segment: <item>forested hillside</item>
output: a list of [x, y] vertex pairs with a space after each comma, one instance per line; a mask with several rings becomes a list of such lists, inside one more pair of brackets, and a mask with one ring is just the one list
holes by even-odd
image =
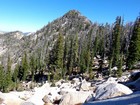
[[[121, 76], [123, 71], [127, 70], [131, 70], [140, 67], [139, 61], [140, 59], [140, 16], [136, 17], [136, 21], [132, 22], [124, 23], [124, 19], [118, 15], [115, 20], [113, 24], [104, 23], [106, 24], [93, 23], [84, 16], [81, 15], [81, 13], [75, 10], [71, 10], [63, 16], [49, 23], [41, 29], [36, 32], [30, 35], [26, 36], [21, 32], [17, 31], [18, 32], [13, 32], [0, 34], [0, 54], [1, 58], [0, 73], [0, 91], [8, 91], [15, 87], [21, 81], [32, 81], [37, 82], [41, 80], [46, 79], [49, 81], [58, 80], [62, 78], [67, 79], [74, 75], [79, 74], [85, 76], [89, 79], [93, 79], [100, 74], [106, 76], [112, 75], [115, 76]], [[112, 71], [114, 67], [117, 67], [116, 71]]]

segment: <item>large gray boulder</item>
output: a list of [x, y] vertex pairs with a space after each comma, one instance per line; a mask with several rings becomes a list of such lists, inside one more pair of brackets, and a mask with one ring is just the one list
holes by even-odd
[[93, 93], [89, 92], [84, 92], [81, 91], [77, 92], [72, 92], [67, 94], [63, 96], [59, 105], [74, 105], [84, 103], [88, 97], [89, 96]]
[[121, 84], [117, 83], [104, 83], [100, 85], [99, 85], [96, 90], [95, 93], [95, 100], [102, 100], [111, 98], [124, 95], [129, 94], [133, 93], [132, 92], [132, 90], [131, 90], [127, 87]]

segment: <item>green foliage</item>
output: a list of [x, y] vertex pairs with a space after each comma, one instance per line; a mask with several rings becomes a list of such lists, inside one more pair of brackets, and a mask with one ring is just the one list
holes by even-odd
[[68, 54], [68, 72], [70, 76], [73, 71], [73, 65], [74, 63], [73, 64], [74, 60], [73, 45], [73, 38], [71, 36], [70, 43], [70, 48]]
[[51, 76], [50, 71], [47, 76], [48, 82], [50, 82], [51, 81], [51, 77], [49, 76]]
[[27, 55], [25, 51], [23, 58], [22, 59], [21, 72], [22, 73], [21, 77], [22, 75], [21, 80], [25, 81], [28, 73], [28, 68], [29, 68], [28, 64]]
[[109, 75], [113, 74], [112, 73], [111, 69], [112, 65], [113, 57], [109, 60]]
[[63, 61], [64, 47], [63, 45], [64, 41], [63, 36], [60, 34], [58, 38], [56, 46], [57, 46], [56, 49], [57, 47], [56, 52], [57, 56], [56, 54], [57, 57], [56, 60], [56, 64], [58, 68], [63, 69]]
[[65, 76], [66, 72], [69, 72], [67, 71], [69, 67], [68, 66], [69, 51], [69, 41], [68, 37], [66, 37], [64, 47], [64, 55], [63, 62], [64, 68], [63, 73]]
[[4, 78], [4, 86], [3, 91], [5, 92], [9, 92], [10, 88], [9, 87], [11, 86], [12, 82], [11, 67], [12, 62], [9, 55], [8, 56], [7, 64], [7, 68]]
[[64, 39], [62, 35], [60, 33], [58, 37], [58, 38], [55, 44], [51, 53], [50, 54], [50, 58], [49, 62], [50, 60], [50, 65], [51, 69], [53, 69], [55, 71], [56, 75], [54, 75], [54, 78], [58, 79], [57, 75], [58, 76], [62, 78], [63, 76], [63, 71], [62, 73], [63, 69], [63, 65], [64, 61], [63, 62], [64, 54]]
[[[130, 24], [125, 26], [122, 25], [121, 21], [121, 17], [117, 17], [115, 24], [111, 25], [108, 24], [104, 25], [94, 24], [90, 24], [90, 22], [81, 22], [85, 18], [79, 18], [77, 12], [73, 11], [69, 15], [65, 16], [72, 21], [67, 23], [69, 24], [65, 24], [65, 27], [60, 27], [59, 24], [61, 25], [61, 20], [56, 28], [55, 22], [59, 21], [57, 20], [45, 27], [41, 30], [37, 32], [37, 39], [30, 43], [30, 37], [32, 40], [32, 36], [29, 36], [29, 41], [27, 39], [28, 37], [23, 38], [23, 42], [27, 40], [28, 42], [23, 44], [23, 49], [21, 50], [29, 52], [27, 53], [25, 52], [23, 56], [21, 61], [16, 67], [13, 73], [12, 78], [13, 82], [17, 83], [16, 82], [28, 80], [27, 76], [28, 78], [31, 74], [32, 81], [35, 81], [35, 76], [42, 76], [48, 74], [48, 81], [55, 80], [68, 77], [67, 74], [72, 75], [78, 73], [80, 70], [80, 73], [88, 73], [89, 78], [92, 79], [94, 78], [93, 66], [97, 61], [93, 61], [95, 56], [100, 55], [102, 59], [98, 61], [102, 61], [105, 57], [109, 57], [109, 69], [110, 74], [114, 72], [111, 71], [112, 66], [117, 66], [118, 68], [117, 74], [115, 71], [115, 75], [120, 76], [122, 75], [122, 71], [121, 66], [126, 63], [123, 60], [127, 61], [127, 65], [130, 69], [138, 61], [140, 60], [140, 21], [139, 16], [134, 25]], [[7, 68], [4, 64], [4, 69], [0, 64], [0, 91], [6, 91], [10, 90], [13, 85], [11, 81], [11, 61], [9, 56], [7, 63]], [[105, 66], [102, 62], [99, 62], [99, 69], [105, 68], [106, 64]], [[12, 40], [7, 38], [6, 44], [11, 45], [7, 42]], [[129, 51], [127, 59], [125, 59], [127, 55], [125, 51]], [[23, 52], [22, 51], [18, 53], [18, 58]], [[62, 32], [58, 36], [57, 32], [61, 30]], [[131, 30], [133, 26], [132, 38], [131, 37]], [[121, 54], [121, 52], [125, 53], [123, 58]], [[19, 89], [22, 89], [21, 84]], [[130, 45], [129, 44], [130, 38], [131, 38]], [[20, 42], [18, 46], [22, 45]], [[16, 62], [17, 58], [13, 61]], [[2, 59], [6, 59], [3, 56]], [[62, 33], [65, 35], [63, 37]], [[27, 44], [29, 46], [24, 46]], [[27, 57], [27, 54], [30, 55]], [[128, 44], [130, 47], [128, 48]], [[14, 85], [17, 86], [19, 85]]]
[[87, 53], [85, 48], [85, 44], [84, 46], [83, 44], [80, 56], [80, 72], [84, 73], [85, 72], [87, 68], [86, 67], [86, 59], [87, 55], [86, 57]]
[[78, 35], [77, 33], [75, 37], [74, 37], [73, 50], [74, 56], [73, 54], [74, 63], [73, 61], [74, 65], [74, 66], [78, 66], [78, 52], [79, 44], [78, 39]]
[[98, 54], [103, 58], [104, 58], [105, 50], [105, 37], [104, 33], [105, 35], [104, 30], [104, 26], [102, 25], [98, 27], [100, 28], [97, 30], [97, 35], [95, 40], [95, 44], [96, 48], [95, 46], [96, 50], [95, 48], [96, 52], [96, 56]]
[[111, 54], [113, 58], [113, 66], [117, 66], [119, 63], [120, 49], [121, 48], [120, 45], [120, 41], [121, 27], [121, 17], [117, 17], [116, 20], [115, 27], [114, 25], [112, 36], [112, 49]]
[[97, 35], [95, 38], [94, 42], [93, 53], [93, 57], [97, 55], [98, 49], [99, 40], [99, 36]]
[[4, 72], [3, 67], [0, 63], [0, 91], [2, 91], [4, 86]]
[[79, 43], [78, 38], [78, 34], [74, 35], [73, 34], [70, 38], [70, 43], [69, 41], [70, 45], [71, 46], [66, 46], [69, 47], [68, 52], [68, 57], [67, 62], [68, 60], [67, 66], [69, 75], [71, 75], [72, 71], [73, 73], [73, 68], [77, 67], [78, 65], [79, 67], [79, 58], [78, 51], [79, 45], [78, 41]]
[[117, 73], [118, 77], [121, 77], [122, 75], [122, 71], [123, 59], [123, 55], [121, 55], [119, 61], [118, 69]]
[[36, 63], [35, 56], [33, 54], [30, 58], [30, 69], [32, 80], [33, 81], [34, 81], [34, 77], [36, 68]]
[[100, 39], [99, 46], [99, 54], [103, 59], [105, 54], [105, 50], [104, 41], [105, 39], [103, 37]]
[[133, 65], [139, 60], [140, 60], [140, 17], [138, 17], [135, 22], [133, 30], [131, 39], [128, 51], [127, 64], [128, 69], [132, 69]]
[[17, 84], [18, 80], [19, 70], [19, 64], [17, 64], [14, 70], [12, 77], [13, 82], [16, 82]]
[[87, 53], [85, 57], [85, 59], [87, 71], [89, 73], [90, 70], [88, 70], [92, 68], [89, 66], [93, 66], [89, 64], [91, 63], [89, 62], [92, 62], [91, 53], [91, 48], [92, 44], [91, 46], [92, 42], [91, 38], [92, 34], [92, 31], [94, 30], [91, 29], [88, 34], [87, 43], [87, 45], [85, 49], [87, 49]]

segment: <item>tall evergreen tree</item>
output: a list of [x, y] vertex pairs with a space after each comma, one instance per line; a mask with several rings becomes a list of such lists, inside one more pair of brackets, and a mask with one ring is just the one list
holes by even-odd
[[133, 66], [136, 62], [140, 60], [140, 15], [136, 20], [134, 26], [131, 39], [130, 44], [128, 50], [127, 65], [128, 69], [132, 69]]
[[91, 56], [91, 51], [92, 41], [91, 37], [92, 35], [92, 31], [94, 30], [91, 29], [88, 34], [87, 43], [86, 50], [87, 48], [86, 60], [85, 58], [86, 62], [87, 72], [89, 73], [90, 70], [89, 69], [91, 65], [89, 64], [92, 62], [91, 59], [92, 61]]
[[99, 27], [99, 35], [100, 39], [99, 37], [98, 48], [98, 52], [101, 57], [104, 58], [105, 52], [105, 39], [104, 30], [104, 26], [102, 25], [100, 26]]
[[4, 81], [4, 72], [3, 67], [0, 63], [0, 91], [3, 91]]
[[64, 46], [63, 42], [64, 44], [64, 39], [61, 33], [60, 33], [57, 40], [56, 45], [55, 49], [56, 48], [55, 50], [56, 54], [56, 58], [55, 62], [57, 71], [59, 73], [61, 73], [61, 78], [63, 75], [63, 58], [64, 50]]
[[73, 71], [73, 65], [74, 63], [73, 64], [74, 60], [73, 45], [73, 37], [71, 37], [70, 40], [70, 48], [68, 54], [68, 71], [69, 75], [71, 75]]
[[8, 55], [7, 66], [7, 68], [6, 73], [4, 79], [5, 77], [5, 79], [4, 83], [5, 81], [4, 85], [5, 87], [4, 86], [4, 91], [7, 92], [9, 91], [9, 86], [11, 85], [12, 81], [11, 68], [12, 60], [11, 62], [10, 55]]
[[15, 81], [17, 84], [18, 80], [19, 70], [19, 64], [17, 64], [12, 75], [12, 79], [14, 83]]
[[121, 27], [121, 17], [117, 17], [116, 20], [115, 25], [113, 29], [112, 38], [112, 50], [111, 55], [112, 53], [111, 57], [112, 56], [111, 58], [113, 58], [113, 66], [117, 66], [119, 61], [120, 51], [120, 47], [121, 49], [120, 45], [120, 41]]
[[33, 54], [30, 58], [30, 69], [32, 81], [34, 81], [34, 77], [36, 68], [36, 63], [35, 56]]
[[98, 33], [95, 38], [94, 43], [93, 50], [92, 51], [93, 57], [97, 55], [98, 53], [98, 48], [99, 42], [99, 38]]
[[81, 52], [80, 55], [80, 62], [79, 60], [80, 64], [80, 71], [81, 73], [85, 72], [87, 68], [86, 63], [87, 52], [86, 49], [87, 45], [86, 47], [85, 41], [82, 46]]
[[68, 57], [69, 59], [68, 53], [69, 55], [69, 38], [67, 37], [65, 38], [64, 51], [64, 55], [63, 62], [64, 68], [63, 66], [64, 70], [64, 76], [68, 71], [69, 69], [68, 64], [68, 59], [69, 61]]
[[28, 66], [29, 68], [28, 64], [27, 55], [25, 51], [23, 58], [22, 59], [22, 78], [20, 78], [24, 81], [25, 81], [28, 74], [28, 68], [29, 70]]
[[118, 77], [121, 77], [122, 75], [122, 71], [123, 59], [123, 54], [121, 54], [119, 60], [118, 69], [117, 73]]
[[79, 45], [78, 38], [78, 32], [74, 38], [73, 47], [73, 54], [74, 52], [73, 56], [74, 62], [73, 61], [74, 64], [72, 65], [77, 66], [78, 66], [78, 50], [79, 46], [78, 43]]
[[57, 55], [56, 62], [57, 67], [62, 69], [63, 67], [63, 59], [64, 45], [63, 44], [64, 40], [62, 35], [60, 33], [56, 44], [57, 48], [56, 46], [57, 49], [56, 50]]

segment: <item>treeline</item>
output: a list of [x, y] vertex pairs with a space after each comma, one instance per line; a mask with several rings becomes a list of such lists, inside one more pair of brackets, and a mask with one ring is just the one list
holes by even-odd
[[[67, 77], [72, 75], [85, 73], [89, 74], [89, 78], [92, 79], [94, 78], [93, 69], [93, 62], [94, 58], [98, 55], [100, 55], [102, 60], [104, 60], [107, 56], [109, 64], [108, 68], [109, 74], [110, 76], [111, 72], [111, 68], [116, 66], [118, 69], [116, 73], [116, 76], [121, 76], [123, 71], [122, 70], [122, 66], [126, 64], [126, 69], [132, 69], [134, 68], [136, 63], [140, 60], [140, 17], [137, 17], [136, 22], [135, 20], [134, 24], [130, 23], [123, 25], [123, 21], [121, 17], [117, 17], [116, 22], [112, 25], [107, 24], [103, 25], [100, 25], [94, 24], [91, 26], [87, 26], [90, 27], [86, 35], [82, 36], [77, 32], [76, 31], [74, 35], [63, 35], [63, 33], [61, 29], [59, 30], [59, 34], [55, 40], [54, 38], [55, 43], [47, 42], [40, 48], [36, 51], [32, 53], [28, 54], [28, 52], [25, 52], [23, 57], [22, 58], [21, 62], [17, 63], [17, 64], [14, 71], [12, 73], [11, 69], [11, 65], [12, 61], [10, 60], [10, 56], [8, 57], [7, 66], [5, 70], [1, 64], [0, 69], [0, 90], [2, 91], [6, 91], [10, 90], [9, 86], [10, 87], [12, 83], [16, 84], [21, 81], [33, 81], [37, 82], [39, 78], [43, 79], [42, 76], [47, 76], [45, 77], [49, 80], [47, 81], [53, 80], [57, 80], [62, 78], [67, 79]], [[97, 71], [102, 71], [103, 68], [101, 64], [100, 67]], [[51, 45], [52, 47], [49, 46]]]

